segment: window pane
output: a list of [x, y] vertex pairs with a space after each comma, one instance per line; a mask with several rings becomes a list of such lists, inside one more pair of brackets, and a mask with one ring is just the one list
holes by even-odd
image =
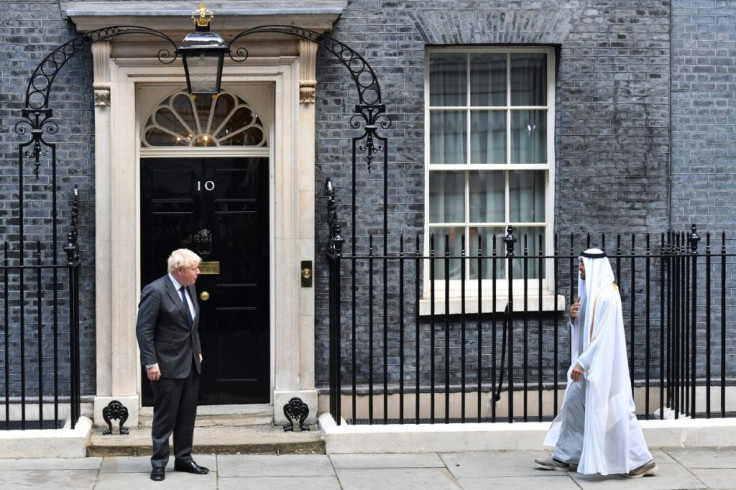
[[471, 163], [506, 163], [506, 111], [473, 111], [471, 114]]
[[466, 113], [463, 111], [432, 111], [430, 114], [430, 164], [437, 164], [466, 163], [466, 154], [465, 150], [467, 130], [466, 129]]
[[[433, 277], [430, 270], [430, 278], [439, 279], [444, 279], [448, 277], [451, 279], [461, 279], [461, 274], [462, 260], [460, 259], [462, 252], [464, 227], [439, 227], [437, 228], [430, 228], [430, 253], [434, 252], [434, 256], [438, 258], [434, 260], [434, 272]], [[452, 260], [444, 260], [445, 251], [449, 251], [449, 257], [456, 257]]]
[[[505, 254], [503, 238], [505, 234], [503, 227], [487, 228], [480, 228], [470, 227], [469, 234], [470, 239], [469, 244], [470, 255], [469, 264], [469, 279], [477, 279], [479, 270], [479, 261], [482, 268], [481, 275], [481, 279], [494, 279], [494, 274], [493, 270], [495, 266], [495, 278], [502, 279], [505, 277], [502, 271], [504, 270], [504, 258]], [[478, 236], [480, 232], [481, 261], [478, 257], [479, 241]], [[493, 256], [494, 248], [496, 253], [494, 260]]]
[[535, 54], [511, 54], [510, 58], [511, 70], [511, 104], [514, 106], [542, 106], [547, 105], [546, 98], [547, 88], [546, 65], [546, 55], [540, 53]]
[[[215, 100], [215, 105], [213, 114], [212, 128], [215, 129], [219, 127], [222, 123], [226, 121], [226, 118], [235, 107], [237, 103], [234, 96], [230, 94], [220, 94]], [[198, 110], [205, 120], [208, 118], [211, 107], [211, 102], [206, 107], [198, 108]], [[203, 99], [201, 102], [208, 98], [204, 97], [199, 97], [195, 100]], [[244, 121], [243, 125], [248, 124], [249, 121]]]
[[430, 223], [451, 223], [464, 222], [465, 218], [464, 205], [464, 174], [460, 172], [430, 172]]
[[466, 56], [462, 54], [432, 54], [430, 57], [430, 106], [466, 106], [467, 78]]
[[505, 187], [504, 182], [504, 172], [484, 172], [474, 171], [469, 173], [469, 185], [470, 221], [474, 223], [504, 222], [505, 211], [504, 200], [505, 199], [504, 192]]
[[529, 164], [540, 163], [540, 164], [547, 163], [547, 156], [546, 141], [547, 137], [546, 118], [546, 111], [542, 110], [522, 110], [511, 112], [511, 159], [512, 163], [525, 163]]
[[[513, 233], [518, 240], [515, 245], [515, 258], [513, 262], [513, 275], [514, 279], [520, 279], [524, 278], [531, 279], [540, 279], [539, 262], [540, 249], [540, 238], [544, 239], [544, 229], [540, 227], [521, 227], [519, 228], [514, 228]], [[523, 259], [526, 246], [527, 260]], [[542, 264], [542, 273], [545, 267]], [[526, 277], [524, 277], [525, 271], [526, 266]]]
[[545, 218], [545, 171], [511, 171], [509, 174], [509, 192], [510, 220], [513, 222], [544, 222]]
[[191, 134], [189, 128], [185, 127], [171, 110], [167, 107], [161, 107], [157, 111], [146, 123], [146, 128], [144, 138], [147, 144], [151, 146], [185, 146], [189, 145]]
[[506, 54], [476, 54], [471, 56], [471, 63], [470, 70], [471, 76], [471, 106], [506, 106]]
[[186, 125], [193, 131], [197, 131], [198, 129], [196, 118], [197, 115], [194, 111], [193, 102], [189, 96], [183, 93], [180, 93], [173, 96], [171, 106], [172, 104], [173, 109], [181, 118]]

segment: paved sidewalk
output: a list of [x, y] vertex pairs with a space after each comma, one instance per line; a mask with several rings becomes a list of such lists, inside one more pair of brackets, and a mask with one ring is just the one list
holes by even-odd
[[175, 488], [179, 490], [198, 489], [297, 489], [301, 490], [358, 489], [402, 490], [409, 489], [476, 489], [499, 488], [548, 490], [563, 489], [617, 488], [638, 489], [736, 489], [736, 448], [712, 449], [660, 449], [652, 451], [660, 470], [656, 476], [630, 480], [617, 476], [585, 476], [575, 473], [538, 470], [532, 460], [546, 455], [545, 451], [495, 451], [452, 453], [401, 454], [273, 455], [229, 455], [195, 454], [196, 462], [210, 468], [210, 474], [202, 476], [167, 471], [165, 482], [152, 482], [149, 478], [149, 459], [145, 456], [114, 456], [71, 459], [0, 459], [0, 489], [32, 488], [81, 489], [156, 489]]

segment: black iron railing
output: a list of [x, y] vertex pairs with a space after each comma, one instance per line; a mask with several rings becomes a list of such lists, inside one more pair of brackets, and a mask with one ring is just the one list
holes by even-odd
[[68, 235], [66, 264], [59, 264], [43, 259], [45, 250], [39, 240], [34, 243], [24, 260], [20, 260], [20, 252], [12, 249], [8, 241], [3, 245], [0, 269], [0, 320], [0, 339], [3, 355], [0, 365], [0, 402], [3, 406], [0, 422], [0, 429], [59, 429], [68, 418], [73, 429], [79, 419], [81, 405], [79, 335], [79, 279], [80, 265], [76, 233], [78, 198], [76, 189], [72, 205], [72, 230]]
[[415, 423], [549, 420], [556, 415], [565, 385], [565, 373], [570, 364], [569, 335], [566, 307], [577, 294], [577, 259], [580, 251], [592, 245], [607, 249], [622, 294], [631, 378], [639, 416], [648, 418], [681, 417], [727, 417], [733, 409], [726, 406], [727, 393], [736, 378], [736, 366], [726, 361], [736, 352], [734, 289], [728, 281], [734, 266], [734, 252], [727, 252], [727, 236], [706, 234], [704, 248], [694, 226], [689, 233], [615, 236], [612, 248], [606, 236], [554, 237], [553, 253], [531, 252], [545, 249], [542, 241], [535, 247], [508, 229], [505, 235], [479, 239], [475, 254], [449, 254], [449, 244], [438, 248], [435, 242], [448, 237], [430, 237], [425, 251], [418, 236], [407, 242], [402, 236], [394, 254], [376, 251], [372, 237], [366, 254], [344, 255], [331, 184], [327, 195], [332, 240], [328, 253], [329, 271], [330, 411], [338, 422], [343, 418], [353, 423]]

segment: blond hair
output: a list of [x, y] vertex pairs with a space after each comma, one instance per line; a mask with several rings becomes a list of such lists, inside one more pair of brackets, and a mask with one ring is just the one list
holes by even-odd
[[181, 249], [174, 250], [168, 258], [168, 272], [172, 272], [181, 267], [190, 267], [201, 264], [202, 260], [197, 254], [188, 249], [183, 248]]

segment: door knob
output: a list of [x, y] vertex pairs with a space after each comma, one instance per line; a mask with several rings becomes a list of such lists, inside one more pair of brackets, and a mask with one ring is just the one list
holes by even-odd
[[209, 293], [206, 291], [202, 291], [200, 294], [200, 299], [203, 301], [208, 301], [210, 297]]

